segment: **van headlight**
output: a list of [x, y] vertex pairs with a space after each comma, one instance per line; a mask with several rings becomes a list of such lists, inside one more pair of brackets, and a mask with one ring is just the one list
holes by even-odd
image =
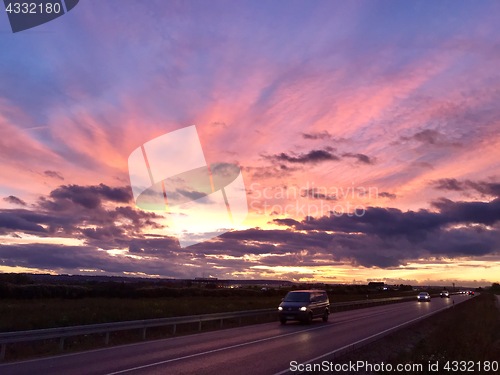
[[307, 309], [308, 308], [304, 306], [300, 308], [300, 311], [306, 311]]
[[283, 309], [283, 307], [279, 306], [278, 309], [280, 311], [284, 310]]

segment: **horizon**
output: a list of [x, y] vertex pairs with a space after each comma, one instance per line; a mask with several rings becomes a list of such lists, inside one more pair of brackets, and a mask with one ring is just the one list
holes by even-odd
[[[500, 62], [499, 2], [415, 4], [376, 1], [355, 3], [278, 1], [264, 4], [248, 1], [175, 4], [152, 0], [146, 4], [109, 0], [96, 9], [84, 1], [64, 17], [13, 35], [5, 13], [0, 17], [0, 39], [4, 45], [0, 66], [0, 272], [190, 279], [201, 275], [223, 279], [280, 279], [300, 283], [348, 283], [390, 280], [390, 284], [488, 286], [500, 281]], [[138, 203], [130, 156], [137, 150], [153, 179], [145, 148], [148, 142], [194, 125], [197, 141], [177, 146], [184, 157], [171, 161], [171, 166], [191, 162], [200, 153], [210, 179], [211, 190], [199, 182], [202, 177], [178, 174], [162, 182], [167, 210], [145, 210]], [[174, 206], [202, 198], [208, 210], [189, 223], [189, 232], [178, 223], [187, 214]], [[214, 179], [230, 176], [244, 185], [244, 189], [214, 188]], [[213, 214], [212, 207], [222, 207], [230, 226]], [[230, 192], [248, 204], [239, 206], [228, 199]], [[207, 194], [222, 191], [221, 202]], [[158, 157], [172, 156], [162, 149]]]
[[392, 283], [396, 280], [367, 280], [364, 282], [361, 280], [354, 280], [350, 282], [342, 283], [305, 282], [300, 282], [281, 279], [222, 279], [214, 277], [173, 278], [166, 278], [147, 276], [108, 275], [90, 274], [61, 274], [39, 273], [0, 273], [0, 275], [19, 275], [53, 277], [56, 278], [60, 277], [93, 278], [108, 278], [125, 279], [146, 281], [160, 281], [165, 282], [188, 281], [208, 281], [233, 282], [237, 283], [240, 282], [251, 285], [251, 282], [256, 282], [256, 285], [267, 285], [266, 282], [273, 283], [288, 283], [294, 285], [315, 285], [322, 284], [326, 286], [369, 286], [370, 283], [382, 283], [386, 286], [398, 287], [402, 285], [423, 288], [427, 287], [429, 288], [438, 287], [459, 289], [462, 288], [490, 288], [494, 283], [487, 285], [481, 283], [476, 280], [472, 281], [465, 281], [469, 284], [458, 284], [454, 281], [446, 281], [446, 283], [434, 281], [427, 283], [408, 284], [400, 283]]

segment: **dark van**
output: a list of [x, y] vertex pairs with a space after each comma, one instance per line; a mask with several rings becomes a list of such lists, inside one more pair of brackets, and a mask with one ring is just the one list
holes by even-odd
[[326, 291], [322, 290], [297, 290], [295, 291], [290, 291], [282, 301], [278, 308], [279, 312], [279, 317], [281, 324], [285, 324], [289, 320], [298, 320], [303, 322], [310, 323], [315, 318], [322, 318], [324, 322], [328, 321], [330, 303]]

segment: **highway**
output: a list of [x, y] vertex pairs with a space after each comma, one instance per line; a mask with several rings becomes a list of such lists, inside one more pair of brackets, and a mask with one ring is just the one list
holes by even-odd
[[327, 324], [317, 319], [310, 326], [292, 322], [282, 325], [277, 322], [235, 328], [96, 350], [9, 364], [0, 365], [0, 375], [18, 374], [194, 374], [282, 374], [288, 372], [291, 360], [303, 363], [331, 358], [333, 354], [351, 345], [375, 338], [379, 334], [389, 331], [437, 312], [472, 298], [464, 295], [454, 295], [449, 298], [433, 298], [430, 303], [413, 301], [342, 312], [332, 314]]

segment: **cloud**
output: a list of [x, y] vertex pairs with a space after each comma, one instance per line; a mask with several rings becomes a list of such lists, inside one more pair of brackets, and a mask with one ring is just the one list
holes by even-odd
[[145, 258], [132, 258], [125, 255], [112, 255], [104, 251], [100, 251], [94, 246], [68, 246], [49, 244], [30, 244], [8, 245], [0, 244], [0, 263], [5, 266], [47, 270], [54, 272], [80, 274], [86, 270], [96, 270], [90, 273], [103, 274], [114, 274], [123, 275], [124, 273], [133, 274], [157, 275], [167, 277], [188, 278], [190, 270], [182, 267], [182, 263], [188, 261], [189, 254], [180, 257], [160, 258], [153, 257]]
[[413, 141], [421, 143], [426, 145], [439, 146], [457, 146], [455, 147], [461, 146], [461, 143], [455, 142], [450, 141], [445, 135], [438, 131], [433, 129], [425, 129], [417, 132], [410, 136], [401, 136], [399, 140], [405, 142], [409, 141]]
[[494, 182], [478, 181], [474, 181], [468, 180], [460, 181], [456, 179], [450, 178], [440, 179], [432, 182], [431, 184], [435, 189], [442, 190], [465, 192], [470, 191], [474, 191], [478, 192], [484, 196], [489, 196], [500, 197], [500, 183]]
[[441, 215], [445, 218], [447, 223], [476, 223], [488, 225], [491, 225], [500, 220], [500, 197], [490, 202], [454, 202], [448, 199], [443, 198], [433, 202], [432, 205], [441, 211]]
[[43, 234], [48, 232], [41, 224], [45, 224], [47, 221], [47, 217], [24, 209], [22, 210], [0, 210], [0, 234], [4, 234], [12, 232], [20, 231], [31, 234], [36, 233]]
[[64, 180], [64, 178], [60, 173], [56, 171], [46, 170], [45, 172], [44, 170], [44, 175], [55, 179]]
[[330, 200], [337, 200], [336, 196], [332, 194], [327, 194], [326, 192], [322, 192], [322, 190], [326, 190], [327, 189], [313, 188], [309, 188], [311, 189], [306, 189], [302, 192], [301, 196], [303, 197], [307, 197], [315, 199]]
[[378, 195], [378, 197], [386, 198], [390, 199], [394, 199], [397, 198], [397, 195], [392, 193], [386, 192], [380, 192]]
[[318, 132], [302, 133], [302, 137], [305, 139], [312, 140], [319, 140], [332, 139], [333, 136], [327, 131], [321, 131], [323, 132]]
[[342, 157], [354, 158], [357, 159], [358, 162], [365, 164], [374, 164], [374, 160], [366, 155], [359, 153], [345, 153], [341, 155], [343, 156]]
[[[393, 208], [368, 207], [362, 216], [351, 215], [333, 216], [326, 216], [319, 218], [307, 218], [301, 221], [290, 219], [274, 219], [274, 223], [290, 228], [309, 237], [314, 237], [321, 233], [334, 233], [325, 237], [321, 247], [325, 249], [335, 258], [350, 259], [355, 264], [369, 266], [385, 267], [404, 264], [408, 260], [431, 256], [479, 256], [498, 253], [500, 245], [500, 198], [490, 202], [454, 202], [447, 200], [442, 200], [432, 203], [439, 211], [435, 212], [427, 210], [411, 211], [404, 212]], [[298, 246], [306, 241], [294, 237], [294, 245]], [[487, 230], [486, 225], [493, 228]], [[282, 236], [290, 236], [285, 232]]]
[[137, 210], [128, 205], [123, 206], [115, 205], [130, 201], [129, 188], [113, 187], [101, 184], [96, 186], [81, 186], [75, 185], [61, 186], [53, 190], [48, 197], [41, 197], [31, 210], [23, 209], [6, 209], [0, 210], [0, 233], [14, 235], [18, 233], [35, 234], [39, 236], [47, 236], [73, 238], [82, 240], [86, 243], [103, 249], [120, 248], [128, 247], [129, 240], [136, 238], [142, 238], [146, 230], [164, 228], [156, 221], [162, 218], [154, 213]]
[[80, 205], [85, 208], [91, 209], [99, 207], [101, 204], [103, 199], [117, 203], [129, 203], [132, 199], [131, 191], [129, 187], [117, 188], [112, 188], [103, 184], [95, 186], [63, 185], [54, 190], [50, 194], [50, 199], [41, 198], [40, 205], [48, 209], [56, 211], [65, 207], [70, 202]]
[[26, 206], [27, 205], [26, 202], [19, 198], [11, 195], [12, 196], [4, 197], [3, 200], [9, 203], [22, 206]]
[[283, 152], [279, 154], [272, 156], [271, 158], [278, 161], [285, 162], [301, 164], [313, 164], [326, 161], [338, 161], [341, 159], [330, 151], [332, 149], [325, 149], [321, 150], [312, 150], [304, 154], [295, 155], [291, 155]]

